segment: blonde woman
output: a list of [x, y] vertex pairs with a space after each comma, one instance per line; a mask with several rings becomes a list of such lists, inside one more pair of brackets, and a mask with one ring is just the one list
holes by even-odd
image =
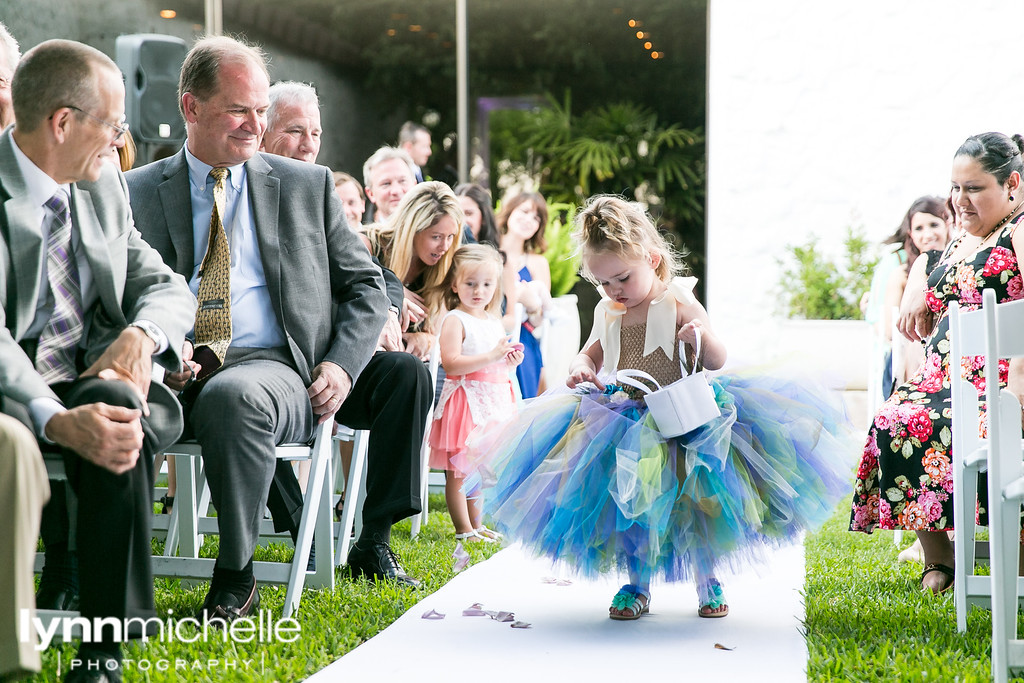
[[403, 313], [405, 350], [424, 360], [428, 359], [436, 338], [435, 326], [442, 311], [444, 283], [452, 263], [454, 252], [459, 246], [464, 215], [459, 201], [448, 186], [440, 182], [426, 182], [417, 185], [404, 196], [395, 212], [385, 223], [369, 225], [362, 236], [369, 250], [378, 258], [382, 265], [395, 273], [405, 287], [406, 309]]

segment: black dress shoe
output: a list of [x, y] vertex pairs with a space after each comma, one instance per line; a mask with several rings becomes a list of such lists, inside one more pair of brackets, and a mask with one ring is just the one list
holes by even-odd
[[169, 514], [172, 510], [175, 498], [175, 496], [164, 495], [158, 500], [161, 504], [161, 514]]
[[72, 661], [64, 682], [69, 683], [122, 683], [122, 666], [120, 661], [105, 653], [82, 649]]
[[310, 552], [307, 563], [306, 572], [309, 573], [315, 573], [316, 569], [316, 552], [315, 539], [311, 544]]
[[77, 611], [79, 608], [79, 592], [65, 586], [41, 585], [39, 592], [36, 595], [36, 608], [43, 610], [56, 610]]
[[358, 543], [353, 545], [348, 555], [347, 563], [354, 576], [363, 576], [376, 580], [392, 580], [399, 584], [416, 589], [420, 586], [420, 581], [409, 576], [399, 564], [399, 559], [388, 543], [380, 542], [374, 542], [363, 548]]
[[238, 618], [247, 616], [258, 609], [260, 602], [260, 598], [256, 582], [254, 577], [251, 590], [246, 600], [242, 603], [237, 596], [229, 591], [219, 589], [215, 590], [212, 586], [207, 595], [202, 606], [196, 616], [197, 620], [201, 622], [207, 621], [214, 625], [219, 621], [225, 624]]

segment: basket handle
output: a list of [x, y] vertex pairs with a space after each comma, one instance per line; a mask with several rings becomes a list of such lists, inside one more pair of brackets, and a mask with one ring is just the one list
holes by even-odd
[[695, 336], [695, 348], [694, 367], [688, 370], [685, 364], [685, 343], [679, 339], [679, 359], [682, 376], [692, 375], [703, 371], [701, 338], [700, 327], [694, 328]]
[[649, 374], [643, 371], [627, 369], [618, 371], [615, 376], [616, 382], [622, 383], [640, 390], [647, 394], [653, 393], [649, 386], [633, 378], [646, 380], [653, 384], [659, 391], [663, 387]]

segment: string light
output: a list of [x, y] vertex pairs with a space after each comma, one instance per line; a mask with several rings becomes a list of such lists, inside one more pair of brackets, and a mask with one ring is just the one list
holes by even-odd
[[[641, 30], [636, 30], [634, 35], [638, 40], [643, 41], [643, 48], [648, 51], [652, 59], [664, 59], [664, 52], [654, 50], [654, 44], [650, 39], [651, 33]], [[626, 22], [631, 29], [638, 29], [643, 26], [643, 22], [635, 18], [631, 18]]]

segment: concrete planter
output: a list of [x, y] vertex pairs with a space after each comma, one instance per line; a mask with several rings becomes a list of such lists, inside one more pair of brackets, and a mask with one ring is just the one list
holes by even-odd
[[551, 307], [546, 314], [546, 318], [541, 339], [541, 348], [544, 361], [544, 377], [548, 388], [564, 383], [567, 376], [570, 363], [579, 351], [580, 321], [577, 305], [577, 296], [572, 293], [553, 299]]

